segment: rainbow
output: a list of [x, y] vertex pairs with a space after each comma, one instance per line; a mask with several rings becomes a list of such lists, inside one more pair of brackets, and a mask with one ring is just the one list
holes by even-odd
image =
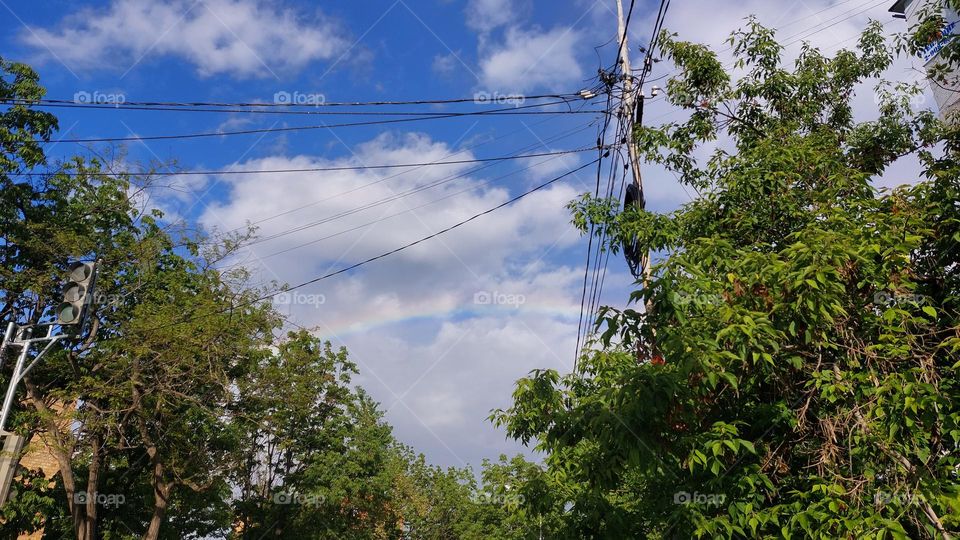
[[407, 309], [392, 309], [385, 312], [372, 306], [348, 319], [343, 318], [333, 321], [323, 320], [324, 305], [318, 306], [318, 317], [312, 317], [305, 311], [299, 311], [295, 314], [305, 326], [314, 327], [320, 335], [331, 337], [364, 333], [386, 326], [400, 324], [444, 320], [462, 321], [477, 317], [502, 317], [517, 314], [531, 314], [573, 324], [578, 320], [580, 313], [579, 307], [566, 303], [525, 303], [520, 305], [490, 304], [479, 304], [469, 303], [455, 307], [418, 306]]

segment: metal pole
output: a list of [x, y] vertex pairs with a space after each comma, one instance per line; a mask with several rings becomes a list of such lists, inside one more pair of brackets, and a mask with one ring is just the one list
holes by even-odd
[[[3, 421], [0, 425], [0, 434], [4, 435], [3, 449], [0, 453], [0, 504], [6, 503], [9, 496], [12, 483], [21, 452], [26, 442], [25, 437], [16, 434], [3, 432], [8, 411], [6, 406], [3, 413]], [[6, 329], [0, 349], [0, 368], [4, 364], [6, 350], [14, 337], [14, 332], [19, 330], [14, 322], [9, 322]], [[8, 389], [8, 395], [17, 383], [11, 378], [11, 385]], [[29, 346], [22, 344], [21, 359]]]
[[19, 462], [20, 454], [26, 442], [26, 438], [16, 434], [9, 434], [5, 436], [2, 453], [0, 453], [0, 504], [5, 503], [8, 499], [13, 479]]
[[16, 391], [16, 387], [22, 377], [22, 371], [29, 352], [30, 346], [32, 342], [28, 339], [21, 342], [21, 352], [15, 365], [3, 404], [2, 412], [0, 412], [0, 434], [10, 434], [5, 430], [8, 417], [12, 406]]
[[16, 325], [12, 321], [8, 323], [2, 342], [0, 345], [0, 368], [2, 368], [5, 358], [5, 354], [7, 346], [11, 339], [16, 328]]

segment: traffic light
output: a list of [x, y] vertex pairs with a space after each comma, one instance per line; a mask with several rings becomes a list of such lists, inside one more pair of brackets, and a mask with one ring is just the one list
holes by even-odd
[[96, 274], [96, 263], [76, 262], [70, 266], [68, 281], [63, 290], [63, 300], [57, 311], [57, 324], [64, 325], [80, 325], [83, 321], [86, 310], [91, 302], [94, 294], [94, 286]]

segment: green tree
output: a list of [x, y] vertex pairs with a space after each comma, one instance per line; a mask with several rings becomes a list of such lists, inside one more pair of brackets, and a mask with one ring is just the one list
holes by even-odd
[[[909, 97], [921, 89], [881, 83], [877, 120], [855, 122], [850, 102], [859, 83], [881, 74], [894, 57], [875, 22], [862, 35], [856, 50], [843, 50], [829, 58], [807, 45], [791, 69], [785, 66], [773, 32], [752, 21], [729, 40], [744, 76], [735, 82], [709, 49], [663, 34], [662, 50], [680, 69], [667, 85], [667, 100], [690, 113], [688, 121], [641, 128], [635, 133], [647, 160], [664, 165], [701, 196], [669, 214], [630, 209], [619, 213], [617, 202], [585, 196], [572, 204], [576, 222], [585, 232], [590, 223], [611, 236], [609, 249], [632, 241], [656, 254], [651, 281], [630, 296], [643, 309], [601, 310], [598, 342], [583, 354], [576, 372], [539, 371], [518, 382], [513, 407], [494, 416], [511, 435], [546, 452], [543, 480], [550, 489], [536, 503], [563, 508], [561, 538], [813, 537], [822, 538], [951, 538], [960, 530], [960, 379], [960, 290], [957, 286], [960, 234], [960, 178], [957, 157], [960, 128], [939, 122], [930, 111], [911, 111]], [[879, 192], [870, 181], [897, 158], [915, 152], [923, 166], [921, 177], [901, 179], [914, 185]], [[706, 156], [703, 150], [723, 135], [731, 139]]]
[[[61, 350], [53, 352], [26, 378], [20, 394], [25, 398], [12, 419], [12, 426], [26, 435], [40, 434], [59, 463], [60, 504], [52, 509], [38, 482], [25, 482], [16, 501], [4, 507], [5, 527], [19, 527], [15, 516], [40, 515], [30, 526], [42, 525], [51, 536], [70, 532], [80, 538], [139, 534], [156, 539], [172, 505], [193, 504], [193, 508], [179, 508], [177, 522], [188, 528], [168, 535], [205, 534], [230, 523], [227, 502], [228, 489], [222, 457], [229, 452], [226, 407], [232, 401], [231, 386], [237, 367], [269, 345], [279, 321], [269, 306], [254, 302], [261, 292], [247, 288], [244, 271], [220, 272], [214, 267], [237, 243], [192, 237], [176, 238], [158, 223], [159, 212], [143, 210], [137, 195], [146, 187], [109, 172], [109, 163], [81, 157], [50, 165], [41, 150], [56, 128], [56, 119], [25, 104], [44, 95], [35, 73], [25, 65], [0, 62], [0, 98], [17, 101], [0, 113], [0, 183], [0, 222], [3, 228], [0, 271], [3, 281], [2, 319], [26, 325], [49, 321], [49, 307], [57, 302], [69, 259], [100, 259], [97, 296], [88, 325]], [[123, 497], [123, 504], [102, 506], [97, 495]]]

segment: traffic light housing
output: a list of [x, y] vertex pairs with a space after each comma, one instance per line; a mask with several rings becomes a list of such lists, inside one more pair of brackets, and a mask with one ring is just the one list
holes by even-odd
[[67, 282], [63, 290], [63, 299], [57, 310], [57, 324], [64, 325], [81, 325], [87, 310], [93, 298], [96, 273], [96, 263], [86, 262], [75, 262], [70, 267]]

